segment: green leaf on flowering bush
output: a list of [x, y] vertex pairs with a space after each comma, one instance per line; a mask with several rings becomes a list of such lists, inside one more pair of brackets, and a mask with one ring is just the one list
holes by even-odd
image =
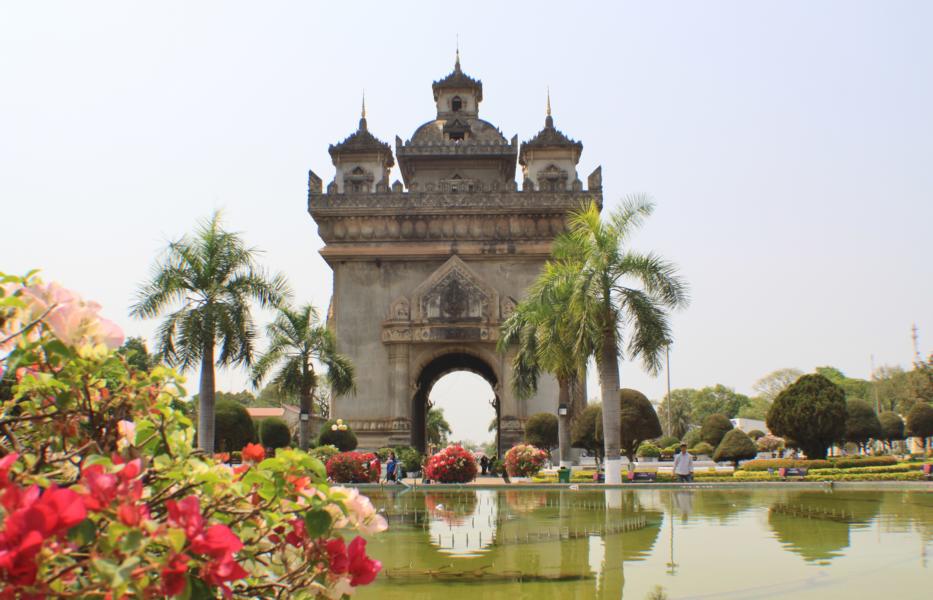
[[189, 574], [186, 588], [181, 598], [183, 600], [212, 600], [216, 597], [212, 593], [209, 585], [199, 578]]
[[323, 536], [330, 528], [332, 519], [329, 513], [322, 509], [315, 509], [307, 512], [304, 518], [306, 530], [309, 537], [314, 538]]
[[96, 536], [96, 526], [91, 520], [86, 519], [70, 529], [67, 535], [68, 539], [79, 547], [83, 546], [93, 541]]
[[123, 549], [127, 552], [134, 552], [138, 550], [144, 539], [141, 531], [137, 529], [132, 529], [122, 538], [121, 543]]
[[73, 354], [71, 349], [58, 339], [46, 342], [43, 346], [46, 351], [61, 355], [66, 358], [70, 358]]
[[186, 540], [186, 535], [184, 530], [179, 528], [169, 528], [167, 532], [168, 541], [173, 551], [177, 553], [181, 551], [185, 544]]

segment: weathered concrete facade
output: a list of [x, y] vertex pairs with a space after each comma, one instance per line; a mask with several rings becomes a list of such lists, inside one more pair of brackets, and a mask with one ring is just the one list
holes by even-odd
[[495, 352], [500, 324], [511, 314], [547, 258], [553, 238], [564, 229], [567, 212], [591, 201], [602, 205], [600, 169], [591, 174], [585, 191], [575, 169], [583, 146], [554, 129], [549, 107], [545, 128], [520, 151], [525, 180], [520, 191], [514, 179], [519, 150], [517, 135], [507, 142], [498, 129], [477, 117], [483, 84], [462, 73], [458, 59], [453, 74], [433, 84], [438, 117], [419, 127], [409, 141], [396, 140], [396, 154], [405, 184], [397, 181], [388, 187], [386, 173], [394, 163], [389, 148], [366, 130], [365, 111], [358, 131], [330, 150], [338, 174], [324, 192], [322, 179], [310, 172], [308, 206], [325, 246], [320, 252], [335, 273], [328, 322], [336, 334], [339, 351], [350, 356], [357, 368], [357, 394], [333, 399], [332, 415], [348, 420], [365, 448], [402, 444], [423, 447], [427, 397], [433, 384], [447, 373], [466, 369], [487, 379], [498, 397], [502, 445], [506, 448], [521, 438], [526, 417], [539, 411], [557, 412], [557, 383], [544, 377], [535, 396], [522, 402], [511, 392], [510, 356]]

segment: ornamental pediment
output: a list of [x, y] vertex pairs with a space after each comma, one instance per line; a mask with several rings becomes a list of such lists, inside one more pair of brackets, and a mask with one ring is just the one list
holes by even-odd
[[498, 321], [499, 293], [475, 273], [457, 256], [453, 256], [413, 291], [411, 305], [412, 321], [422, 323], [450, 324], [455, 323], [492, 323]]

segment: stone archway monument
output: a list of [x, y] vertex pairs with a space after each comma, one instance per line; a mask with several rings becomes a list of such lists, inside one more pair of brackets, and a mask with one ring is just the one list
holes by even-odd
[[[458, 58], [453, 73], [432, 84], [437, 116], [418, 128], [408, 142], [396, 137], [395, 153], [368, 131], [365, 108], [357, 131], [329, 149], [337, 173], [325, 190], [321, 178], [310, 171], [308, 206], [325, 246], [320, 252], [333, 271], [333, 292], [327, 322], [336, 335], [339, 351], [349, 356], [357, 369], [357, 393], [332, 400], [332, 415], [348, 420], [365, 448], [408, 444], [424, 448], [426, 399], [435, 382], [449, 372], [464, 370], [477, 373], [490, 383], [499, 405], [501, 443], [505, 449], [522, 438], [524, 421], [534, 412], [557, 412], [557, 382], [543, 377], [536, 396], [520, 402], [511, 389], [510, 356], [496, 353], [500, 325], [511, 313], [547, 259], [554, 236], [564, 230], [567, 213], [591, 201], [602, 204], [600, 168], [590, 174], [586, 191], [575, 171], [583, 146], [554, 128], [549, 103], [544, 129], [519, 147], [516, 135], [508, 141], [495, 126], [477, 117], [483, 84], [462, 72]], [[389, 173], [397, 158], [403, 180], [389, 184]], [[515, 180], [516, 161], [522, 166], [523, 182], [520, 189]], [[491, 398], [462, 399], [484, 407]]]

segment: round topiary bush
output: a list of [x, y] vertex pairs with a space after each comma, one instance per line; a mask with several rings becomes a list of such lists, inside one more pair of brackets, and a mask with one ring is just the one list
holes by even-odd
[[700, 442], [693, 447], [689, 449], [690, 453], [698, 456], [702, 455], [711, 457], [716, 450], [709, 444], [705, 442]]
[[578, 415], [573, 421], [571, 429], [571, 447], [585, 449], [591, 455], [596, 457], [597, 461], [601, 460], [604, 451], [602, 421], [602, 408], [600, 404], [591, 404]]
[[239, 451], [248, 444], [256, 441], [256, 433], [254, 424], [245, 407], [238, 402], [229, 400], [220, 400], [215, 403], [215, 451], [222, 452]]
[[374, 453], [342, 452], [331, 457], [326, 464], [327, 476], [336, 483], [361, 483], [378, 482], [381, 471], [381, 463]]
[[661, 456], [661, 449], [656, 446], [652, 443], [646, 441], [641, 444], [638, 449], [636, 453], [637, 456], [643, 458], [656, 458]]
[[290, 446], [291, 441], [291, 434], [288, 425], [283, 419], [277, 417], [265, 418], [260, 422], [259, 429], [260, 439], [264, 447], [272, 449], [283, 448]]
[[477, 473], [477, 464], [474, 455], [458, 445], [450, 445], [432, 456], [428, 459], [425, 469], [427, 477], [431, 480], [443, 483], [466, 483], [473, 480]]
[[682, 443], [687, 445], [689, 449], [690, 448], [695, 446], [703, 441], [700, 428], [695, 428], [690, 430], [686, 433], [682, 439]]
[[335, 446], [342, 452], [348, 452], [356, 449], [358, 444], [357, 437], [349, 427], [341, 418], [334, 421], [329, 421], [324, 424], [319, 435], [318, 442], [318, 446], [329, 445]]
[[525, 431], [524, 438], [526, 443], [546, 451], [558, 446], [559, 442], [558, 437], [558, 419], [556, 415], [549, 413], [537, 413], [529, 417], [525, 425]]
[[531, 477], [538, 473], [543, 466], [546, 459], [547, 455], [544, 451], [530, 444], [518, 444], [506, 452], [505, 459], [505, 466], [509, 476], [516, 477]]
[[906, 436], [905, 431], [905, 424], [903, 419], [896, 412], [890, 411], [879, 413], [879, 420], [882, 426], [882, 434], [880, 439], [884, 441], [889, 449], [893, 442], [904, 440]]
[[743, 431], [739, 429], [732, 429], [725, 434], [721, 442], [713, 454], [713, 460], [717, 462], [724, 461], [732, 461], [735, 467], [738, 467], [738, 461], [743, 460], [752, 459], [756, 457], [758, 451], [755, 442]]
[[726, 433], [734, 428], [731, 422], [724, 414], [714, 413], [705, 418], [700, 431], [701, 439], [714, 447], [718, 447]]
[[663, 436], [655, 440], [653, 443], [660, 448], [679, 447], [680, 441], [677, 437], [668, 435], [667, 436]]
[[907, 415], [906, 428], [907, 435], [921, 439], [924, 449], [927, 447], [927, 438], [933, 436], [933, 406], [924, 402], [916, 402]]
[[822, 459], [826, 457], [827, 449], [845, 436], [847, 414], [844, 389], [817, 373], [802, 376], [779, 394], [768, 410], [767, 425], [773, 434], [783, 437], [787, 446], [795, 445], [802, 449], [809, 459]]

